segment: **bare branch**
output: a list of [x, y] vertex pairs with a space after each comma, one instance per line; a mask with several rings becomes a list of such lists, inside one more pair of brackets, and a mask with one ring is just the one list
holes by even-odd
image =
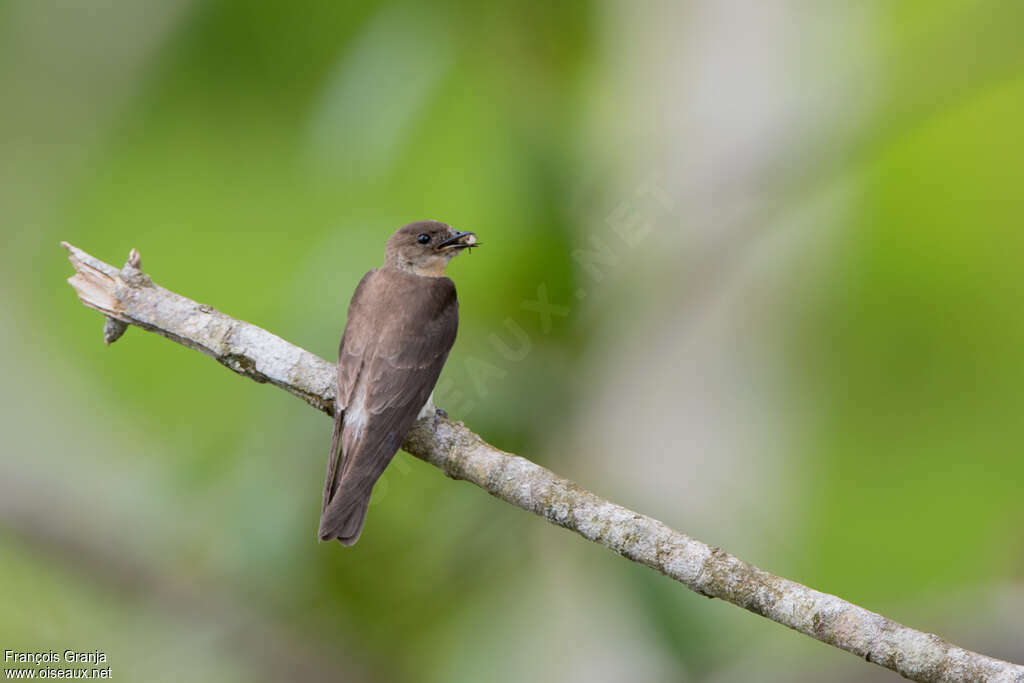
[[[759, 569], [723, 551], [674, 530], [659, 521], [603, 499], [527, 459], [496, 449], [457, 421], [421, 419], [402, 444], [407, 452], [441, 469], [449, 477], [473, 483], [503, 501], [535, 513], [594, 542], [680, 582], [701, 595], [717, 597], [917, 681], [999, 681], [1024, 683], [1024, 667], [960, 648], [932, 634], [917, 631], [841, 599]], [[136, 325], [211, 356], [226, 367], [259, 382], [269, 382], [297, 396], [328, 415], [333, 413], [335, 365], [266, 331], [157, 286], [139, 269], [140, 261], [135, 250], [121, 271], [64, 242], [76, 274], [68, 280], [84, 304], [107, 315], [108, 344], [120, 337], [108, 333], [120, 325]]]

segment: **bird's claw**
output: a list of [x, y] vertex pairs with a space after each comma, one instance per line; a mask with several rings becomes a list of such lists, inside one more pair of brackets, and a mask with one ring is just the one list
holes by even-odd
[[436, 408], [434, 412], [433, 419], [433, 427], [435, 432], [442, 418], [448, 419], [448, 414], [444, 409]]

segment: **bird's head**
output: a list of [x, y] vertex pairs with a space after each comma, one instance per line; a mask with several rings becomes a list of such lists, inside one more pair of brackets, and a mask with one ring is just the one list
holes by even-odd
[[446, 224], [438, 221], [426, 220], [408, 224], [396, 231], [388, 241], [386, 248], [386, 261], [388, 265], [420, 275], [436, 277], [443, 276], [445, 268], [454, 256], [461, 251], [478, 245], [474, 233], [457, 231]]

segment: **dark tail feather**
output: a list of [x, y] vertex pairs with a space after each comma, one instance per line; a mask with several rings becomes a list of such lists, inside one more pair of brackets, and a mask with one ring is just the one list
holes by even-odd
[[345, 475], [346, 464], [341, 445], [344, 417], [344, 411], [337, 408], [332, 434], [330, 455], [324, 487], [322, 509], [318, 537], [321, 542], [336, 539], [343, 545], [350, 546], [355, 544], [363, 529], [372, 490], [372, 481], [368, 486]]
[[370, 492], [354, 491], [347, 494], [339, 492], [338, 497], [326, 508], [322, 514], [318, 536], [321, 542], [336, 539], [344, 546], [353, 546], [359, 538], [364, 526], [368, 507], [370, 500]]
[[329, 457], [322, 502], [322, 518], [326, 513], [327, 507], [335, 493], [340, 476], [341, 455], [340, 451], [341, 437], [343, 426], [344, 410], [336, 406], [336, 413], [334, 419]]

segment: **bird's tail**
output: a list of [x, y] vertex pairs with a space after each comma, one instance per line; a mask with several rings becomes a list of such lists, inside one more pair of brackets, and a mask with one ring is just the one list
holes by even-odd
[[339, 408], [336, 412], [332, 434], [330, 455], [324, 489], [321, 516], [318, 537], [321, 542], [336, 539], [345, 546], [354, 545], [360, 535], [364, 525], [372, 487], [358, 486], [349, 478], [347, 483], [344, 475], [345, 465], [341, 445], [344, 417], [344, 411]]
[[320, 542], [336, 539], [344, 546], [353, 546], [359, 538], [364, 526], [371, 495], [371, 491], [364, 491], [358, 490], [349, 492], [340, 491], [322, 513], [318, 535]]

